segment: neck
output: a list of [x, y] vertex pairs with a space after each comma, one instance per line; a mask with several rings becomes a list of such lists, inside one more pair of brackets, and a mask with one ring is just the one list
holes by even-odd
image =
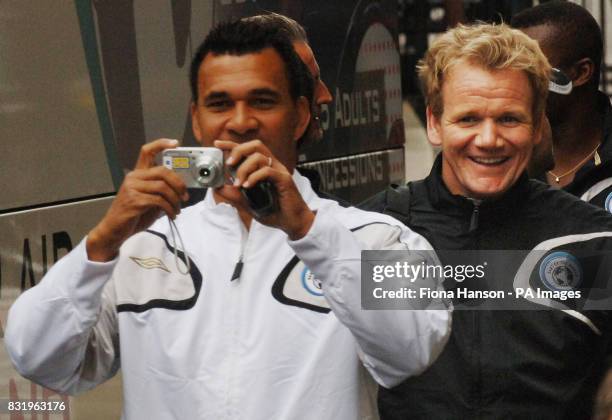
[[240, 208], [242, 209], [237, 209], [240, 218], [247, 231], [249, 231], [253, 217], [247, 210]]
[[603, 128], [601, 122], [601, 118], [594, 118], [589, 121], [565, 123], [560, 124], [553, 129], [555, 164], [556, 168], [564, 164], [568, 165], [579, 160], [595, 148], [595, 146], [601, 143], [603, 135]]
[[[593, 107], [580, 107], [572, 112], [571, 118], [567, 118], [562, 122], [557, 124], [553, 127], [554, 155], [555, 166], [547, 175], [548, 180], [551, 185], [565, 186], [572, 181], [576, 172], [585, 164], [592, 159], [595, 149], [601, 144], [603, 136], [602, 115], [598, 112], [592, 112], [598, 108], [594, 105]], [[555, 182], [558, 177], [560, 182]]]

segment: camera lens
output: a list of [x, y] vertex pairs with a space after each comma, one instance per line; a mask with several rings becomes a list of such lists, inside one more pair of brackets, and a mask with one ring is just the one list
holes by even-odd
[[215, 166], [213, 162], [204, 162], [199, 165], [198, 176], [199, 174], [198, 180], [202, 185], [206, 185], [214, 181], [216, 174], [216, 170]]
[[202, 154], [196, 158], [194, 166], [194, 171], [193, 173], [199, 186], [206, 188], [209, 187], [219, 187], [223, 182], [223, 169], [222, 154], [215, 155], [211, 154]]

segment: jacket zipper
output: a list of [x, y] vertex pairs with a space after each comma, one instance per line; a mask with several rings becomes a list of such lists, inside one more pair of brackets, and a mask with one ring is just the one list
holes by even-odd
[[[243, 261], [246, 247], [249, 237], [249, 231], [243, 226], [241, 226], [241, 246], [239, 258], [234, 268], [230, 281], [238, 280], [240, 278], [244, 264]], [[245, 230], [246, 232], [246, 240], [245, 237]]]
[[240, 278], [243, 266], [243, 252], [241, 249], [241, 255], [240, 253], [239, 259], [235, 266], [232, 276], [230, 281], [238, 280]]
[[474, 205], [471, 217], [470, 223], [469, 232], [471, 232], [475, 231], [478, 227], [479, 223], [479, 208], [482, 202], [482, 200], [474, 199], [469, 198], [470, 202], [471, 200], [473, 204]]
[[[472, 363], [474, 364], [476, 373], [472, 383], [472, 406], [474, 410], [473, 417], [478, 419], [482, 418], [482, 414], [479, 408], [483, 398], [482, 391], [483, 381], [482, 361], [480, 353], [472, 350]], [[479, 249], [480, 245], [478, 240], [479, 234], [477, 231], [479, 227], [480, 208], [482, 200], [469, 198], [473, 205], [472, 215], [471, 216], [469, 232], [472, 233], [475, 239], [474, 249]], [[471, 313], [474, 338], [473, 349], [479, 348], [482, 343], [482, 338], [481, 321], [478, 312], [473, 310]]]
[[244, 286], [238, 281], [233, 284], [234, 280], [240, 280], [244, 264], [244, 256], [246, 252], [251, 232], [240, 222], [241, 235], [240, 246], [240, 254], [231, 278], [230, 305], [234, 309], [230, 315], [231, 320], [230, 339], [230, 347], [228, 350], [228, 363], [230, 367], [227, 376], [226, 401], [225, 419], [236, 419], [238, 411], [234, 408], [238, 402], [243, 391], [241, 387], [243, 380], [237, 367], [241, 359], [239, 353], [240, 353], [241, 329], [239, 323], [241, 308], [242, 309], [240, 291]]

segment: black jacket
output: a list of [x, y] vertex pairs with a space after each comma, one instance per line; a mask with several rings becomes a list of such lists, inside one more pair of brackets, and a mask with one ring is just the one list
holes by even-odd
[[[403, 419], [590, 419], [596, 389], [605, 371], [604, 364], [611, 332], [610, 312], [604, 311], [572, 314], [556, 310], [518, 311], [463, 311], [454, 311], [451, 337], [439, 359], [420, 376], [410, 378], [393, 389], [381, 389], [379, 393], [379, 408], [382, 420]], [[430, 241], [436, 250], [530, 250], [543, 241], [568, 235], [605, 231], [612, 232], [612, 217], [607, 213], [583, 202], [565, 192], [548, 188], [545, 184], [523, 177], [501, 198], [476, 204], [469, 199], [451, 194], [441, 180], [441, 156], [438, 156], [431, 173], [425, 180], [410, 183], [410, 203], [402, 221]], [[580, 246], [596, 249], [612, 249], [612, 240], [609, 236], [581, 242]], [[383, 193], [363, 203], [367, 210], [384, 211], [387, 204]], [[510, 265], [507, 270], [517, 270]]]

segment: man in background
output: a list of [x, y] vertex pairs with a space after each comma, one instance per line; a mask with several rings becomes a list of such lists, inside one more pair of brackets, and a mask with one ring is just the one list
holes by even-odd
[[272, 12], [268, 13], [244, 18], [245, 21], [252, 21], [264, 27], [268, 27], [283, 31], [291, 41], [297, 54], [308, 69], [314, 81], [314, 85], [313, 100], [311, 106], [311, 121], [306, 133], [300, 141], [299, 147], [303, 148], [319, 142], [323, 137], [324, 133], [320, 121], [320, 117], [323, 105], [328, 105], [333, 99], [331, 94], [327, 86], [321, 78], [320, 68], [308, 41], [307, 35], [305, 29], [295, 20], [280, 14]]
[[519, 29], [537, 41], [552, 67], [556, 69], [552, 91], [548, 98], [546, 111], [552, 128], [555, 166], [542, 176], [551, 186], [561, 188], [591, 203], [612, 211], [612, 109], [609, 98], [598, 90], [603, 50], [603, 42], [600, 28], [591, 14], [584, 8], [571, 2], [551, 1], [522, 11], [512, 18], [512, 26]]
[[551, 127], [547, 117], [543, 120], [542, 133], [542, 137], [540, 142], [533, 147], [533, 154], [527, 166], [527, 171], [530, 177], [534, 178], [538, 178], [545, 175], [547, 171], [554, 169], [554, 151]]

